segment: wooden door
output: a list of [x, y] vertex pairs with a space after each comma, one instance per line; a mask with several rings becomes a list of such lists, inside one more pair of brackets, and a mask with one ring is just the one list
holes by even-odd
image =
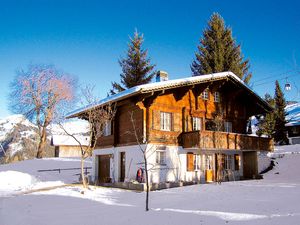
[[125, 152], [121, 152], [120, 155], [120, 182], [124, 182], [125, 178], [125, 164], [126, 160], [125, 156]]
[[258, 174], [257, 165], [257, 154], [254, 150], [253, 152], [243, 152], [243, 177], [246, 179], [252, 179]]
[[213, 162], [213, 155], [205, 155], [205, 176], [206, 182], [212, 182], [214, 181], [214, 177]]
[[99, 183], [106, 183], [111, 182], [110, 177], [110, 155], [100, 155], [99, 157], [98, 155], [99, 168], [98, 173], [98, 177]]

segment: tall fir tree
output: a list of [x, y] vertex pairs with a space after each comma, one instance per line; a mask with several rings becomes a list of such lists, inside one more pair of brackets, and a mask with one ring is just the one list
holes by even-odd
[[235, 40], [232, 36], [232, 32], [230, 28], [226, 26], [224, 20], [218, 13], [214, 13], [211, 17], [208, 23], [208, 27], [204, 30], [203, 35], [198, 46], [198, 52], [195, 53], [196, 58], [192, 61], [191, 67], [192, 75], [195, 76], [218, 72], [231, 71], [247, 83], [248, 83], [252, 76], [249, 72], [249, 60], [244, 60], [241, 51], [240, 45], [237, 45]]
[[283, 144], [283, 143], [288, 144], [288, 140], [286, 130], [287, 132], [285, 125], [287, 122], [285, 118], [287, 114], [286, 113], [285, 111], [286, 103], [284, 96], [284, 95], [281, 89], [278, 81], [276, 79], [275, 86], [275, 98], [274, 96], [275, 102], [275, 112], [274, 110], [275, 115], [274, 136], [274, 141], [278, 143]]
[[126, 57], [119, 60], [119, 63], [122, 69], [122, 73], [120, 74], [121, 80], [121, 84], [116, 82], [112, 82], [112, 88], [110, 91], [111, 94], [115, 94], [129, 88], [139, 85], [149, 83], [155, 74], [154, 67], [156, 66], [150, 62], [150, 58], [147, 58], [148, 50], [143, 50], [142, 45], [144, 40], [143, 35], [135, 31], [133, 39], [130, 36], [130, 41], [128, 45], [128, 49]]

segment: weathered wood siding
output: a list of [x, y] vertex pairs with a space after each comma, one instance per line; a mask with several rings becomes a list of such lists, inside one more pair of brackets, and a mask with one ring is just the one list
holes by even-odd
[[133, 119], [136, 129], [139, 141], [142, 141], [143, 135], [143, 111], [132, 99], [128, 99], [117, 104], [116, 113], [112, 123], [112, 135], [100, 137], [97, 141], [96, 148], [100, 148], [112, 146], [119, 146], [133, 144], [137, 144], [136, 136], [134, 135], [133, 124], [131, 120], [131, 114], [133, 115]]
[[[97, 147], [127, 145], [136, 144], [136, 139], [133, 133], [133, 128], [129, 113], [133, 113], [135, 124], [141, 142], [144, 137], [148, 142], [175, 145], [181, 144], [181, 133], [192, 131], [193, 126], [192, 121], [193, 116], [201, 118], [201, 123], [202, 130], [206, 130], [205, 126], [206, 122], [213, 119], [216, 112], [221, 112], [224, 120], [232, 123], [232, 133], [246, 134], [246, 129], [247, 121], [249, 117], [260, 112], [262, 109], [257, 108], [253, 101], [252, 97], [245, 90], [240, 88], [232, 83], [225, 80], [223, 81], [209, 82], [192, 86], [183, 87], [143, 94], [118, 102], [116, 115], [114, 119], [113, 130], [113, 135], [100, 138], [97, 143]], [[172, 126], [170, 131], [165, 131], [161, 130], [160, 112], [172, 113]], [[207, 100], [202, 99], [201, 93], [208, 88], [209, 92], [209, 96]], [[214, 94], [217, 90], [220, 94], [220, 102], [214, 102]]]

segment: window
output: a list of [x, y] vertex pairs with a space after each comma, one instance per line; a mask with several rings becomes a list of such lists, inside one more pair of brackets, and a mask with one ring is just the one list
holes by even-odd
[[235, 154], [234, 157], [234, 162], [235, 168], [233, 168], [237, 171], [240, 170], [240, 155], [239, 154]]
[[202, 123], [200, 122], [202, 122], [201, 118], [195, 117], [193, 117], [193, 130], [196, 131], [201, 130], [201, 127]]
[[227, 132], [232, 132], [232, 122], [227, 122], [229, 121], [225, 122], [224, 123], [224, 131]]
[[213, 166], [213, 156], [211, 155], [205, 155], [205, 169], [208, 170], [212, 170]]
[[108, 120], [110, 121], [106, 121], [104, 125], [103, 132], [103, 136], [108, 136], [112, 134], [111, 126], [112, 122], [113, 121]]
[[157, 149], [156, 152], [156, 163], [162, 165], [166, 164], [166, 151], [161, 149]]
[[200, 158], [201, 160], [200, 155], [196, 154], [195, 156], [194, 154], [194, 170], [196, 171], [200, 170]]
[[220, 93], [218, 92], [214, 92], [214, 102], [215, 102], [219, 103], [220, 101]]
[[194, 171], [194, 154], [190, 152], [188, 153], [187, 154], [187, 171]]
[[216, 129], [216, 125], [214, 121], [212, 120], [206, 120], [205, 124], [205, 128], [206, 130], [215, 131]]
[[205, 89], [202, 93], [202, 99], [207, 100], [209, 99], [209, 93], [208, 89]]
[[160, 112], [160, 130], [169, 131], [171, 131], [171, 123], [172, 113], [162, 112]]
[[233, 169], [232, 168], [232, 155], [225, 155], [224, 160], [224, 169], [229, 170]]

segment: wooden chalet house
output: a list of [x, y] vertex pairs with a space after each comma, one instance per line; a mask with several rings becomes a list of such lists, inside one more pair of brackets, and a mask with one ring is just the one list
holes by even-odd
[[[117, 184], [121, 182], [130, 182], [136, 179], [138, 169], [143, 167], [143, 158], [133, 131], [133, 125], [129, 116], [133, 114], [134, 124], [138, 133], [138, 140], [146, 150], [147, 154], [149, 173], [149, 180], [152, 185], [168, 183], [202, 183], [215, 181], [218, 165], [222, 165], [225, 180], [234, 180], [253, 178], [258, 174], [257, 155], [259, 151], [273, 151], [273, 139], [246, 135], [246, 131], [248, 119], [253, 115], [265, 113], [271, 109], [269, 105], [254, 92], [232, 72], [224, 72], [168, 81], [167, 73], [160, 71], [157, 75], [156, 82], [134, 87], [100, 101], [98, 106], [110, 103], [116, 103], [117, 110], [114, 119], [107, 123], [105, 135], [97, 140], [97, 146], [93, 153], [93, 169], [92, 176], [95, 181], [101, 182], [111, 182]], [[73, 112], [68, 117], [80, 117], [87, 108], [83, 108]]]

